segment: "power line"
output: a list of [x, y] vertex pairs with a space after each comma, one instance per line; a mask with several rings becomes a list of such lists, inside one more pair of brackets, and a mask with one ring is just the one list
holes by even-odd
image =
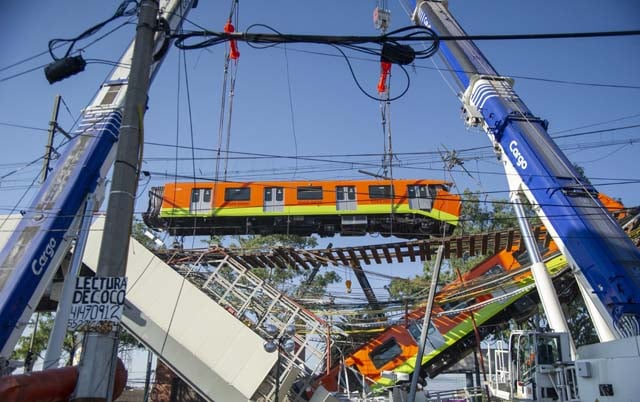
[[[619, 131], [633, 128], [640, 127], [640, 124], [637, 125], [625, 126], [576, 133], [564, 136], [557, 136], [551, 138], [560, 138], [581, 136], [608, 132]], [[363, 156], [374, 156], [378, 157], [383, 154], [377, 153], [366, 153], [362, 154], [321, 154], [299, 155], [298, 158], [311, 158]], [[292, 159], [297, 157], [292, 155], [283, 155], [260, 153], [237, 151], [226, 151], [230, 154], [234, 154], [270, 158]], [[153, 146], [174, 148], [191, 149], [191, 147], [171, 144], [148, 141], [144, 144]], [[407, 152], [393, 153], [398, 156], [407, 155], [424, 155], [426, 154], [439, 155], [438, 151], [429, 151], [423, 152], [419, 151], [417, 152]], [[490, 145], [487, 146], [473, 147], [456, 150], [458, 152], [470, 152], [485, 149], [490, 149]], [[214, 148], [196, 147], [194, 149], [199, 151], [216, 152]]]
[[0, 125], [10, 127], [25, 129], [37, 131], [48, 132], [48, 129], [37, 127], [10, 123], [4, 122], [0, 122]]
[[[570, 80], [565, 80], [539, 77], [525, 76], [521, 75], [505, 74], [512, 78], [535, 81], [554, 83], [581, 86], [610, 88], [627, 89], [640, 89], [639, 85], [601, 83]], [[422, 65], [415, 63], [411, 66], [417, 69], [422, 69], [441, 72], [464, 73], [473, 73], [468, 71], [443, 67], [434, 67]], [[315, 51], [306, 50], [302, 49], [288, 48], [289, 51], [337, 58], [341, 58], [341, 55]], [[379, 60], [371, 58], [353, 56], [349, 56], [351, 60], [365, 61], [368, 62], [379, 63]], [[278, 48], [281, 46], [275, 46]]]

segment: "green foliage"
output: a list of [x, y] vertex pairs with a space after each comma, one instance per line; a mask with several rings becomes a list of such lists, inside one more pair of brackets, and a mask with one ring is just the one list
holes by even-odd
[[157, 244], [151, 239], [145, 235], [145, 232], [153, 232], [141, 221], [134, 221], [132, 225], [131, 236], [136, 240], [141, 243], [144, 247], [150, 250], [155, 250], [159, 248]]
[[266, 252], [274, 248], [281, 247], [290, 247], [300, 249], [316, 247], [318, 243], [316, 237], [305, 237], [296, 235], [278, 234], [273, 234], [271, 235], [261, 236], [257, 235], [245, 236], [236, 236], [235, 239], [236, 243], [229, 246], [229, 248], [239, 248], [243, 250], [261, 251]]
[[[517, 220], [511, 203], [507, 199], [488, 202], [486, 196], [482, 197], [480, 192], [473, 192], [467, 189], [463, 191], [462, 201], [461, 222], [454, 232], [454, 236], [469, 234], [503, 230], [508, 228], [517, 227]], [[432, 277], [432, 262], [425, 262], [422, 275], [409, 279], [393, 279], [389, 285], [389, 292], [392, 298], [399, 298], [418, 294], [425, 295]], [[460, 258], [453, 257], [443, 263], [439, 276], [438, 284], [446, 284], [458, 278], [457, 269], [463, 274], [473, 268], [484, 259], [485, 255], [471, 256]], [[524, 209], [530, 211], [529, 207]]]
[[[459, 235], [502, 230], [513, 227], [517, 227], [517, 219], [512, 205], [510, 201], [506, 199], [499, 199], [489, 202], [486, 198], [486, 194], [482, 200], [480, 192], [473, 192], [468, 189], [464, 189], [462, 200], [461, 223], [455, 230], [454, 235]], [[531, 209], [525, 206], [526, 211]]]
[[585, 176], [585, 171], [583, 167], [579, 165], [574, 163], [573, 167], [577, 170], [578, 174], [578, 178], [579, 178], [585, 183], [590, 185], [592, 184], [589, 179]]
[[[459, 270], [460, 274], [463, 274], [469, 271], [484, 260], [486, 257], [485, 255], [481, 255], [469, 256], [466, 255], [461, 258], [452, 257], [449, 261], [449, 265], [455, 269], [453, 270]], [[458, 277], [456, 272], [455, 278]]]
[[[273, 286], [286, 293], [301, 296], [322, 296], [325, 292], [328, 285], [342, 281], [340, 276], [334, 271], [313, 274], [312, 281], [308, 280], [311, 273], [306, 271], [297, 271], [291, 267], [286, 269], [277, 268], [273, 269], [254, 267], [251, 272]], [[295, 235], [274, 234], [268, 235], [235, 236], [231, 237], [212, 236], [208, 241], [210, 245], [226, 245], [228, 249], [256, 252], [267, 252], [280, 247], [299, 249], [303, 249], [317, 247], [318, 243], [316, 237], [306, 237]]]
[[[31, 328], [33, 329], [37, 318], [37, 329], [35, 333], [32, 352], [36, 359], [39, 358], [43, 359], [44, 355], [43, 351], [45, 351], [48, 343], [48, 339], [54, 325], [54, 317], [52, 313], [33, 314], [31, 322]], [[29, 351], [33, 330], [30, 333], [20, 338], [14, 351], [11, 358], [17, 360], [26, 360]], [[67, 364], [71, 364], [69, 361], [78, 345], [75, 341], [72, 333], [68, 332], [65, 337], [64, 341], [63, 348], [67, 355]]]
[[567, 319], [571, 335], [574, 340], [576, 347], [599, 342], [598, 337], [583, 299], [579, 293], [577, 296], [572, 298], [571, 301], [564, 305], [565, 311], [565, 315]]
[[413, 278], [395, 278], [391, 280], [387, 288], [391, 298], [398, 299], [402, 299], [406, 297], [415, 297], [415, 295], [424, 294], [425, 296], [430, 283], [422, 276], [417, 276]]
[[327, 286], [331, 284], [338, 283], [343, 279], [334, 271], [327, 271], [324, 273], [316, 274], [313, 279], [309, 284], [306, 278], [299, 287], [297, 295], [301, 296], [310, 297], [318, 297], [324, 295], [326, 291]]
[[[54, 326], [55, 314], [48, 312], [47, 313], [33, 314], [30, 328], [33, 329], [37, 316], [38, 324], [35, 333], [32, 351], [35, 359], [44, 359], [44, 356], [48, 342], [49, 336]], [[62, 355], [66, 365], [71, 365], [75, 354], [80, 345], [78, 333], [68, 331], [65, 336], [63, 347]], [[34, 331], [28, 331], [28, 334], [20, 338], [12, 354], [11, 359], [20, 360], [24, 361], [27, 357], [31, 343], [31, 338]], [[119, 339], [121, 350], [129, 350], [142, 348], [144, 346], [123, 329]]]
[[480, 194], [465, 189], [462, 196], [462, 208], [460, 218], [460, 223], [456, 228], [453, 235], [459, 235], [473, 233], [477, 233], [486, 231], [486, 226], [490, 223], [491, 213], [484, 207], [485, 202], [480, 200]]

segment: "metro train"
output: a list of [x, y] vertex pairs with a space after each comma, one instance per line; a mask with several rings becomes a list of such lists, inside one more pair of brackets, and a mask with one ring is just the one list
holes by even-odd
[[338, 234], [345, 236], [372, 233], [408, 238], [450, 234], [457, 224], [461, 210], [461, 197], [448, 191], [450, 183], [437, 180], [393, 180], [230, 182], [192, 182], [166, 183], [163, 187], [153, 187], [149, 193], [149, 208], [142, 218], [148, 227], [167, 231], [171, 234], [181, 236], [194, 235], [289, 234], [331, 236]]
[[[423, 376], [434, 377], [454, 364], [472, 350], [475, 344], [474, 327], [470, 311], [465, 308], [502, 296], [500, 301], [480, 305], [472, 311], [481, 336], [485, 337], [492, 326], [502, 325], [512, 318], [527, 317], [538, 309], [534, 290], [524, 288], [534, 282], [530, 272], [517, 260], [518, 252], [505, 250], [489, 257], [458, 279], [443, 287], [436, 297], [433, 308], [421, 370]], [[393, 385], [394, 381], [382, 372], [410, 373], [414, 370], [424, 315], [424, 306], [409, 313], [404, 321], [391, 326], [336, 364], [317, 384], [332, 392], [347, 390], [360, 390], [365, 386], [374, 389]], [[550, 273], [555, 276], [567, 268], [566, 259], [557, 250], [552, 242], [546, 263]]]

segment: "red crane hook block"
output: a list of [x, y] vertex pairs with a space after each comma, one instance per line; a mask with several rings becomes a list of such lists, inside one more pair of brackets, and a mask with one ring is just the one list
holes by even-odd
[[[237, 41], [235, 40], [230, 40], [230, 51], [229, 55], [230, 59], [236, 60], [240, 58], [240, 53], [237, 47]], [[233, 25], [230, 20], [225, 24], [224, 28], [224, 32], [227, 33], [231, 33], [235, 32], [235, 29]]]

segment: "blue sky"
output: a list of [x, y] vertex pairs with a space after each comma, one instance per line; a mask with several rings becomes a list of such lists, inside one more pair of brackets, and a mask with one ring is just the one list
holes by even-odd
[[[381, 154], [383, 147], [379, 103], [364, 96], [356, 87], [343, 58], [309, 53], [337, 54], [331, 47], [312, 45], [288, 45], [286, 53], [283, 48], [256, 50], [241, 44], [229, 150], [287, 156], [314, 156], [327, 162], [245, 158], [229, 160], [229, 179], [247, 180], [264, 179], [364, 178], [357, 170], [379, 171], [381, 156], [335, 157], [342, 154]], [[484, 42], [478, 44], [500, 74], [516, 77], [515, 89], [535, 114], [550, 121], [550, 133], [559, 135], [637, 125], [640, 89], [617, 88], [539, 81], [532, 78], [589, 83], [640, 86], [640, 37], [619, 38]], [[460, 191], [467, 188], [488, 193], [488, 199], [505, 198], [506, 181], [483, 132], [465, 129], [459, 117], [459, 103], [452, 89], [450, 73], [436, 71], [441, 61], [436, 57], [409, 68], [411, 80], [408, 94], [391, 105], [392, 144], [400, 165], [394, 169], [394, 177], [444, 178], [455, 181]], [[197, 160], [192, 166], [190, 149], [180, 149], [176, 166], [174, 145], [191, 146], [185, 81], [188, 77], [195, 147], [216, 149], [220, 116], [223, 46], [185, 52], [188, 73], [180, 72], [182, 81], [178, 88], [179, 51], [173, 48], [152, 87], [146, 122], [145, 140], [169, 146], [146, 146], [144, 169], [152, 172], [150, 183], [141, 182], [138, 213], [146, 207], [146, 188], [172, 179], [173, 174], [214, 177], [216, 165], [213, 152], [195, 151]], [[0, 137], [4, 142], [0, 176], [42, 155], [46, 139], [46, 131], [18, 128], [10, 124], [46, 129], [54, 94], [61, 94], [66, 104], [61, 110], [60, 124], [68, 129], [110, 70], [107, 65], [91, 63], [83, 73], [50, 86], [41, 69], [12, 79], [5, 78], [50, 61], [47, 54], [26, 63], [0, 71]], [[450, 1], [452, 12], [469, 34], [524, 33], [624, 30], [640, 28], [640, 5], [632, 0], [608, 2], [595, 1], [483, 2]], [[1, 68], [46, 50], [48, 39], [71, 37], [112, 14], [119, 2], [67, 1], [53, 2], [9, 2], [1, 18], [0, 45], [3, 50]], [[239, 31], [254, 23], [264, 23], [286, 33], [376, 35], [371, 19], [374, 1], [355, 0], [346, 2], [240, 1]], [[635, 170], [637, 128], [567, 138], [559, 141], [571, 160], [585, 168], [586, 173], [601, 190], [631, 205], [640, 205], [640, 183], [614, 184], [639, 177]], [[117, 60], [134, 33], [131, 24], [84, 50], [85, 59]], [[36, 164], [0, 181], [2, 211], [14, 206], [41, 166]], [[221, 30], [229, 10], [230, 2], [201, 1], [188, 19], [210, 29]], [[368, 56], [351, 54], [356, 77], [374, 95], [379, 73], [379, 64]], [[437, 151], [458, 150], [473, 178], [459, 169], [445, 174]], [[408, 25], [407, 2], [390, 2], [393, 29]], [[391, 91], [397, 93], [407, 82], [394, 65]], [[463, 152], [474, 147], [485, 147], [482, 151]], [[114, 22], [100, 33], [106, 32], [120, 22]], [[402, 154], [410, 152], [425, 152], [420, 156]], [[91, 39], [82, 42], [76, 47], [84, 47]], [[27, 196], [19, 205], [26, 206]]]
[[[383, 150], [379, 103], [364, 96], [356, 87], [344, 60], [329, 46], [297, 45], [257, 50], [241, 44], [231, 130], [230, 151], [287, 156], [308, 156], [321, 161], [263, 158], [229, 159], [229, 180], [366, 178], [357, 169], [378, 172], [381, 155], [338, 157], [342, 155], [380, 154]], [[581, 165], [599, 190], [624, 201], [627, 206], [640, 205], [640, 176], [637, 172], [639, 128], [615, 129], [640, 124], [640, 36], [616, 38], [483, 42], [477, 44], [500, 74], [515, 77], [515, 90], [535, 114], [549, 121], [551, 135], [581, 134], [588, 131], [613, 130], [557, 140], [572, 161]], [[9, 77], [50, 62], [48, 53], [9, 69], [12, 64], [45, 51], [49, 39], [72, 37], [111, 15], [120, 2], [68, 0], [42, 2], [8, 0], [0, 18], [0, 137], [1, 141], [0, 177], [20, 169], [0, 180], [0, 214], [27, 207], [33, 191], [24, 194], [40, 170], [40, 163], [22, 167], [43, 154], [54, 95], [60, 93], [65, 101], [60, 113], [60, 126], [69, 130], [81, 109], [88, 104], [111, 67], [91, 62], [83, 73], [50, 86], [41, 69], [13, 78]], [[391, 104], [391, 124], [394, 152], [398, 154], [394, 177], [452, 179], [460, 193], [466, 188], [487, 193], [487, 200], [506, 198], [507, 182], [483, 131], [465, 129], [449, 72], [437, 70], [443, 65], [437, 56], [408, 68], [411, 80], [408, 94]], [[174, 174], [214, 177], [216, 164], [211, 151], [194, 151], [197, 159], [192, 165], [190, 148], [178, 151], [179, 163], [173, 145], [191, 146], [185, 74], [188, 78], [194, 143], [197, 148], [217, 149], [224, 47], [184, 52], [188, 70], [179, 72], [180, 52], [172, 48], [152, 87], [145, 125], [145, 140], [169, 146], [146, 145], [143, 169], [152, 172], [150, 180], [141, 181], [136, 213], [145, 210], [148, 187], [171, 181]], [[482, 1], [450, 0], [451, 12], [469, 34], [500, 34], [640, 30], [640, 3], [634, 0], [603, 1], [599, 0], [533, 1], [494, 0]], [[372, 23], [373, 0], [269, 1], [242, 0], [237, 31], [256, 23], [267, 24], [284, 33], [377, 35]], [[84, 58], [116, 61], [135, 33], [131, 24], [85, 49]], [[222, 30], [231, 2], [201, 0], [188, 19], [211, 30]], [[368, 56], [349, 53], [358, 81], [374, 95], [379, 75], [379, 63]], [[459, 169], [447, 174], [437, 152], [457, 149], [473, 177]], [[409, 25], [407, 1], [389, 1], [393, 29]], [[377, 243], [379, 238], [321, 239], [321, 243]], [[394, 65], [391, 87], [395, 95], [406, 84], [405, 78]], [[418, 265], [403, 272], [397, 267], [375, 268], [388, 275], [420, 270]], [[382, 280], [370, 276], [373, 287], [381, 288]], [[117, 26], [115, 21], [94, 38]], [[602, 83], [636, 88], [602, 87]], [[76, 48], [86, 46], [93, 38], [80, 42]], [[463, 151], [482, 146], [480, 151]]]
[[[379, 103], [366, 97], [356, 87], [344, 60], [329, 46], [297, 45], [259, 50], [240, 44], [241, 55], [238, 66], [230, 144], [230, 151], [286, 156], [309, 156], [321, 161], [261, 158], [230, 154], [229, 180], [366, 178], [357, 169], [379, 172], [383, 142]], [[615, 129], [640, 124], [640, 36], [615, 38], [480, 42], [481, 49], [500, 74], [516, 78], [515, 89], [535, 114], [549, 121], [552, 135], [580, 134], [588, 131], [613, 130], [557, 140], [570, 159], [584, 167], [587, 175], [600, 190], [631, 205], [640, 205], [637, 163], [639, 128]], [[50, 62], [48, 54], [10, 68], [5, 67], [46, 50], [49, 39], [72, 37], [112, 15], [119, 2], [92, 2], [68, 0], [56, 2], [7, 2], [0, 26], [0, 48], [4, 49], [0, 65], [0, 137], [3, 141], [0, 175], [0, 213], [27, 207], [32, 191], [23, 195], [40, 170], [40, 162], [23, 167], [43, 154], [54, 94], [62, 94], [64, 103], [60, 113], [60, 125], [68, 130], [111, 69], [108, 65], [90, 63], [84, 72], [50, 86], [41, 68], [14, 78], [9, 77]], [[455, 181], [454, 192], [468, 189], [487, 193], [486, 200], [507, 198], [507, 183], [483, 132], [465, 129], [459, 117], [460, 109], [449, 72], [437, 70], [442, 64], [437, 56], [409, 67], [410, 89], [404, 97], [392, 103], [390, 122], [394, 152], [398, 154], [394, 178], [435, 178]], [[141, 181], [136, 213], [144, 211], [149, 187], [173, 180], [173, 174], [214, 177], [216, 164], [213, 151], [193, 151], [197, 159], [192, 163], [190, 149], [175, 150], [174, 145], [191, 147], [191, 123], [195, 147], [215, 150], [218, 144], [224, 47], [220, 46], [182, 53], [173, 47], [150, 90], [149, 108], [145, 123], [145, 141], [167, 145], [146, 145], [143, 169], [151, 171], [151, 179]], [[635, 1], [549, 1], [527, 2], [502, 1], [474, 2], [450, 1], [452, 13], [469, 34], [549, 33], [640, 29], [640, 4]], [[326, 2], [270, 1], [240, 1], [238, 31], [260, 22], [286, 33], [377, 35], [371, 17], [375, 2], [360, 0]], [[131, 23], [83, 50], [84, 58], [116, 61], [135, 33]], [[222, 30], [231, 2], [201, 1], [188, 20], [212, 30]], [[351, 61], [359, 83], [374, 95], [379, 75], [379, 64], [369, 56], [350, 53]], [[472, 177], [460, 169], [445, 173], [439, 152], [457, 149]], [[388, 3], [392, 13], [391, 30], [409, 25], [407, 1]], [[395, 65], [392, 71], [392, 94], [397, 94], [407, 81]], [[90, 39], [75, 46], [81, 48], [119, 24], [118, 20]], [[604, 83], [635, 88], [602, 87]], [[187, 106], [187, 91], [191, 104], [191, 121]], [[186, 56], [186, 73], [180, 68]], [[465, 149], [483, 147], [470, 153]]]
[[[245, 157], [231, 153], [229, 180], [366, 178], [357, 169], [379, 172], [383, 142], [379, 103], [366, 97], [356, 87], [344, 60], [329, 46], [299, 45], [258, 50], [241, 43], [231, 129], [230, 151], [287, 156], [310, 156], [321, 161]], [[111, 69], [108, 65], [92, 63], [82, 73], [50, 86], [41, 69], [13, 78], [9, 77], [50, 62], [48, 53], [9, 69], [5, 67], [46, 50], [49, 39], [72, 37], [112, 15], [119, 2], [92, 2], [68, 0], [56, 2], [8, 2], [1, 18], [0, 42], [4, 54], [0, 63], [0, 137], [3, 141], [0, 176], [10, 175], [0, 180], [0, 212], [27, 207], [33, 192], [24, 193], [40, 171], [40, 162], [23, 167], [43, 154], [54, 94], [62, 94], [64, 103], [60, 113], [60, 125], [68, 130]], [[640, 124], [640, 36], [620, 38], [482, 42], [478, 45], [500, 74], [516, 78], [515, 89], [535, 114], [549, 121], [552, 135], [576, 134]], [[390, 105], [393, 151], [398, 154], [393, 177], [452, 179], [461, 193], [465, 188], [486, 193], [486, 200], [507, 198], [506, 180], [483, 131], [465, 129], [460, 117], [460, 105], [451, 86], [452, 80], [437, 56], [409, 67], [410, 87], [406, 95]], [[191, 163], [191, 149], [179, 149], [177, 163], [174, 145], [191, 147], [190, 123], [195, 147], [215, 150], [218, 144], [224, 47], [182, 52], [173, 47], [150, 90], [150, 101], [145, 123], [145, 140], [167, 146], [146, 145], [143, 169], [152, 172], [150, 180], [141, 180], [136, 213], [145, 211], [148, 187], [173, 180], [173, 174], [215, 177], [214, 151], [194, 151], [197, 160]], [[517, 2], [512, 1], [466, 2], [450, 1], [451, 12], [469, 34], [492, 34], [577, 32], [640, 29], [640, 5], [635, 1], [559, 1]], [[283, 33], [377, 35], [371, 19], [375, 1], [336, 1], [317, 2], [275, 1], [240, 1], [238, 31], [256, 23], [268, 24]], [[638, 127], [566, 138], [558, 141], [571, 160], [581, 165], [600, 190], [631, 205], [640, 205], [640, 187], [636, 164], [640, 134]], [[135, 33], [131, 23], [83, 50], [84, 58], [116, 61]], [[212, 30], [222, 30], [231, 2], [201, 1], [188, 20]], [[360, 54], [349, 54], [358, 80], [373, 95], [379, 75], [379, 62]], [[457, 149], [472, 177], [460, 169], [445, 173], [439, 152]], [[393, 30], [409, 24], [407, 2], [390, 2]], [[392, 94], [397, 94], [407, 81], [395, 65], [392, 71]], [[119, 24], [118, 20], [75, 47], [80, 49]], [[542, 80], [632, 86], [637, 88], [618, 88], [546, 81]], [[185, 75], [188, 79], [192, 120], [188, 114]], [[347, 242], [377, 242], [382, 239], [351, 239]], [[178, 71], [186, 56], [187, 71]], [[470, 153], [463, 150], [483, 147]], [[375, 154], [371, 156], [337, 156]]]

